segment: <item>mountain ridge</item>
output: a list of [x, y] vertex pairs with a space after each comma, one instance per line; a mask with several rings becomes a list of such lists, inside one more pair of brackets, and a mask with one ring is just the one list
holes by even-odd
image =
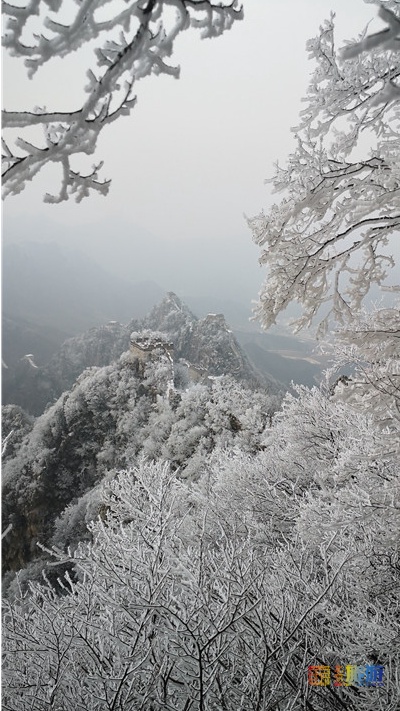
[[30, 361], [24, 357], [17, 362], [14, 372], [6, 373], [3, 393], [4, 403], [18, 405], [31, 414], [40, 415], [49, 403], [53, 402], [66, 390], [70, 389], [75, 381], [86, 368], [105, 366], [113, 362], [129, 348], [130, 332], [146, 329], [163, 332], [173, 341], [176, 360], [182, 359], [214, 376], [230, 374], [248, 387], [270, 387], [273, 391], [277, 389], [273, 381], [265, 378], [253, 367], [228, 326], [222, 314], [210, 314], [201, 320], [197, 318], [175, 293], [169, 291], [160, 304], [156, 305], [143, 320], [131, 319], [127, 325], [113, 321], [99, 327], [92, 328], [80, 335], [66, 340], [46, 365], [33, 368]]

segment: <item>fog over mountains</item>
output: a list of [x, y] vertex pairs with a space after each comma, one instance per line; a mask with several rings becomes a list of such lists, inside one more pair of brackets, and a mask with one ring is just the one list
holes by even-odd
[[26, 243], [5, 245], [3, 259], [4, 284], [3, 289], [3, 310], [5, 315], [15, 320], [28, 322], [39, 327], [58, 330], [67, 337], [110, 320], [127, 321], [133, 317], [143, 316], [157, 300], [162, 298], [164, 290], [153, 282], [131, 282], [126, 279], [118, 277], [102, 268], [80, 251], [61, 246], [55, 243], [27, 242]]
[[[153, 306], [161, 302], [167, 290], [153, 281], [135, 282], [120, 278], [104, 269], [77, 250], [52, 243], [31, 242], [20, 244], [5, 244], [3, 258], [3, 402], [19, 404], [35, 414], [42, 412], [46, 404], [53, 401], [81, 370], [90, 365], [104, 365], [105, 361], [70, 355], [75, 348], [80, 352], [83, 343], [90, 342], [93, 351], [93, 342], [100, 338], [97, 350], [104, 348], [104, 339], [113, 338], [106, 360], [120, 355], [127, 346], [129, 333], [135, 326], [131, 320], [143, 319]], [[314, 344], [282, 333], [263, 334], [256, 324], [250, 322], [250, 305], [222, 298], [208, 297], [203, 294], [185, 300], [189, 309], [203, 319], [210, 311], [222, 313], [254, 367], [270, 381], [277, 380], [288, 386], [292, 380], [312, 385], [321, 372], [321, 366], [313, 352]], [[67, 376], [63, 375], [59, 383], [54, 385], [54, 363], [66, 353], [79, 364]], [[159, 315], [143, 321], [143, 327], [164, 329], [163, 318]], [[65, 340], [99, 326], [103, 327], [80, 340], [70, 342], [60, 349]], [[126, 329], [115, 324], [104, 328], [110, 320], [126, 325]]]

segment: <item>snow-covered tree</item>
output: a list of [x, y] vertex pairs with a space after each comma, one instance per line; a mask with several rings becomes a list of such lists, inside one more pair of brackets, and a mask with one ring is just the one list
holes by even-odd
[[[109, 181], [100, 179], [99, 173], [102, 163], [96, 163], [88, 173], [81, 172], [71, 159], [76, 154], [93, 155], [100, 131], [123, 115], [129, 114], [136, 102], [136, 83], [145, 76], [164, 73], [179, 78], [179, 67], [168, 64], [177, 34], [191, 27], [199, 29], [203, 38], [217, 37], [230, 28], [235, 20], [243, 16], [236, 2], [215, 2], [209, 0], [128, 0], [122, 4], [108, 0], [68, 1], [30, 0], [16, 5], [5, 1], [1, 7], [5, 15], [3, 44], [12, 56], [23, 58], [30, 78], [47, 62], [56, 57], [65, 57], [83, 46], [94, 47], [98, 68], [88, 68], [86, 88], [87, 97], [82, 105], [68, 111], [35, 107], [25, 111], [3, 111], [3, 129], [19, 129], [21, 134], [13, 148], [3, 143], [3, 191], [4, 196], [17, 193], [48, 163], [58, 163], [62, 170], [61, 186], [57, 195], [45, 195], [46, 202], [61, 202], [73, 194], [78, 202], [92, 190], [107, 194]], [[32, 142], [30, 128], [40, 126], [44, 128], [43, 142]]]
[[176, 479], [165, 465], [141, 462], [135, 469], [122, 473], [108, 484], [107, 507], [102, 516], [90, 526], [93, 542], [79, 546], [72, 556], [56, 553], [58, 560], [71, 560], [76, 571], [58, 582], [58, 589], [31, 583], [29, 593], [4, 605], [4, 632], [3, 699], [8, 709], [41, 709], [48, 706], [67, 711], [72, 707], [98, 711], [109, 709], [149, 709], [252, 711], [276, 707], [286, 711], [294, 708], [329, 709], [332, 698], [341, 708], [352, 708], [353, 690], [346, 691], [347, 707], [332, 688], [332, 695], [309, 699], [305, 671], [308, 660], [319, 653], [321, 630], [317, 627], [323, 616], [322, 603], [333, 595], [348, 558], [347, 550], [320, 576], [305, 549], [288, 543], [284, 550], [263, 546], [263, 530], [250, 514], [250, 507], [243, 501], [226, 516], [220, 514], [222, 500], [211, 493], [205, 496]]
[[3, 439], [2, 448], [2, 461], [15, 455], [25, 435], [31, 431], [34, 423], [34, 418], [17, 405], [6, 405], [2, 407], [1, 415], [2, 423], [2, 435]]
[[[290, 472], [290, 462], [273, 458], [274, 445], [254, 458], [239, 453], [220, 456], [195, 484], [178, 479], [166, 464], [142, 462], [104, 483], [102, 515], [89, 525], [92, 542], [79, 545], [74, 552], [55, 551], [55, 561], [74, 566], [54, 587], [31, 582], [29, 590], [4, 603], [3, 651], [3, 700], [9, 709], [75, 708], [94, 709], [183, 709], [241, 711], [272, 708], [323, 711], [341, 708], [368, 711], [374, 708], [397, 709], [400, 693], [396, 677], [398, 621], [396, 542], [398, 538], [397, 476], [386, 467], [387, 480], [378, 491], [381, 472], [365, 469], [354, 444], [353, 455], [358, 457], [358, 481], [344, 476], [333, 498], [337, 476], [322, 489], [314, 477], [307, 494], [281, 474]], [[344, 663], [348, 660], [363, 663], [379, 659], [391, 676], [384, 688], [360, 690], [350, 687], [322, 689], [306, 687], [306, 667], [313, 663]], [[368, 449], [369, 427], [357, 422], [357, 432]], [[335, 403], [324, 409], [334, 419]], [[282, 434], [286, 425], [283, 419], [276, 427]], [[333, 467], [341, 466], [337, 455]], [[320, 458], [321, 472], [327, 464]]]
[[[73, 557], [77, 576], [60, 581], [62, 595], [47, 586], [31, 585], [29, 595], [5, 606], [5, 660], [3, 682], [3, 698], [9, 709], [40, 709], [49, 704], [60, 709], [137, 709], [251, 709], [278, 695], [272, 681], [276, 664], [286, 680], [292, 678], [278, 660], [285, 643], [285, 618], [281, 596], [271, 601], [265, 594], [267, 581], [277, 573], [267, 572], [268, 558], [252, 546], [251, 528], [238, 521], [236, 535], [231, 535], [235, 521], [219, 523], [217, 536], [199, 497], [187, 490], [165, 466], [142, 464], [109, 483], [106, 514], [91, 526], [93, 544], [79, 546]], [[267, 623], [271, 606], [276, 614], [276, 620], [268, 630]]]
[[370, 312], [364, 311], [352, 320], [349, 326], [339, 331], [335, 346], [335, 363], [337, 371], [349, 366], [352, 374], [350, 378], [341, 378], [335, 387], [335, 397], [338, 402], [344, 401], [351, 405], [355, 412], [369, 413], [382, 433], [380, 449], [376, 451], [375, 458], [384, 459], [391, 457], [398, 458], [400, 451], [400, 312], [398, 308], [375, 308]]
[[389, 23], [387, 31], [364, 37], [357, 44], [348, 43], [343, 54], [335, 48], [334, 16], [321, 27], [319, 36], [307, 42], [310, 57], [316, 62], [300, 124], [296, 130], [297, 148], [289, 157], [286, 167], [277, 166], [273, 182], [275, 191], [283, 193], [282, 201], [249, 221], [254, 241], [262, 247], [260, 262], [267, 266], [267, 279], [262, 289], [257, 313], [265, 327], [269, 327], [292, 301], [302, 305], [302, 314], [296, 323], [298, 327], [309, 325], [317, 315], [323, 319], [320, 327], [323, 332], [331, 316], [340, 323], [360, 306], [372, 284], [381, 285], [394, 261], [387, 242], [400, 226], [400, 205], [399, 140], [400, 53], [398, 49], [400, 18], [399, 1], [382, 2], [381, 18]]
[[[327, 389], [298, 388], [297, 397], [288, 396], [265, 439], [265, 450], [256, 457], [230, 456], [216, 467], [214, 489], [218, 494], [218, 519], [228, 519], [234, 509], [247, 509], [257, 521], [254, 545], [265, 543], [267, 549], [281, 550], [283, 578], [288, 590], [298, 590], [298, 574], [301, 567], [305, 594], [322, 592], [325, 576], [329, 576], [348, 551], [349, 557], [333, 591], [324, 597], [314, 616], [309, 617], [302, 630], [310, 655], [333, 667], [344, 659], [357, 659], [360, 664], [380, 660], [393, 683], [391, 693], [378, 698], [340, 696], [345, 707], [358, 709], [393, 708], [399, 703], [400, 689], [396, 670], [399, 658], [396, 638], [399, 632], [399, 610], [397, 597], [399, 582], [399, 492], [398, 459], [384, 449], [391, 440], [370, 412], [363, 412], [346, 401], [342, 402]], [[339, 700], [331, 699], [332, 709], [340, 708]], [[306, 561], [312, 566], [314, 572], [309, 573]]]

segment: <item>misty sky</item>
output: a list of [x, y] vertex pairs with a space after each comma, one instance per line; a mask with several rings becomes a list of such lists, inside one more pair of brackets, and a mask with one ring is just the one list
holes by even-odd
[[[194, 30], [179, 37], [173, 60], [181, 65], [180, 80], [164, 76], [144, 79], [136, 85], [138, 103], [130, 117], [117, 120], [99, 139], [96, 157], [89, 157], [89, 166], [97, 159], [104, 159], [103, 177], [113, 178], [108, 197], [93, 195], [78, 205], [72, 201], [59, 205], [44, 204], [41, 197], [58, 181], [58, 168], [48, 168], [19, 195], [8, 199], [3, 207], [4, 240], [53, 240], [79, 248], [108, 269], [136, 281], [153, 279], [166, 289], [176, 291], [180, 296], [214, 294], [246, 302], [256, 298], [264, 276], [257, 264], [258, 250], [253, 244], [243, 214], [252, 216], [272, 204], [271, 187], [263, 181], [272, 174], [274, 160], [283, 161], [294, 144], [289, 127], [296, 125], [312, 65], [307, 59], [305, 44], [333, 9], [336, 13], [339, 40], [355, 37], [376, 14], [376, 8], [359, 0], [244, 0], [245, 19], [220, 38], [202, 41]], [[9, 110], [21, 110], [38, 105], [60, 110], [73, 110], [80, 104], [87, 65], [95, 63], [87, 50], [68, 59], [53, 61], [29, 81], [20, 62], [6, 58], [3, 71], [3, 106]]]

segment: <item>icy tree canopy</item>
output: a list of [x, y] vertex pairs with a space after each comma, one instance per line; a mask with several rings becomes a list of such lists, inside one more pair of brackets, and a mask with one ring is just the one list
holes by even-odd
[[308, 42], [309, 55], [316, 63], [299, 125], [295, 130], [298, 145], [283, 167], [277, 165], [272, 181], [275, 191], [284, 195], [279, 203], [249, 221], [254, 240], [261, 248], [260, 263], [267, 266], [267, 278], [261, 292], [258, 315], [267, 329], [290, 303], [296, 302], [302, 306], [302, 315], [297, 324], [299, 328], [310, 325], [316, 317], [320, 322], [320, 332], [325, 332], [331, 317], [340, 324], [359, 309], [372, 284], [383, 285], [394, 262], [388, 240], [397, 233], [400, 223], [399, 127], [400, 65], [399, 41], [400, 3], [390, 0], [381, 7], [380, 16], [388, 26], [384, 31], [369, 35], [363, 34], [358, 42], [348, 42], [342, 51], [336, 50], [333, 15], [320, 29], [319, 35]]

